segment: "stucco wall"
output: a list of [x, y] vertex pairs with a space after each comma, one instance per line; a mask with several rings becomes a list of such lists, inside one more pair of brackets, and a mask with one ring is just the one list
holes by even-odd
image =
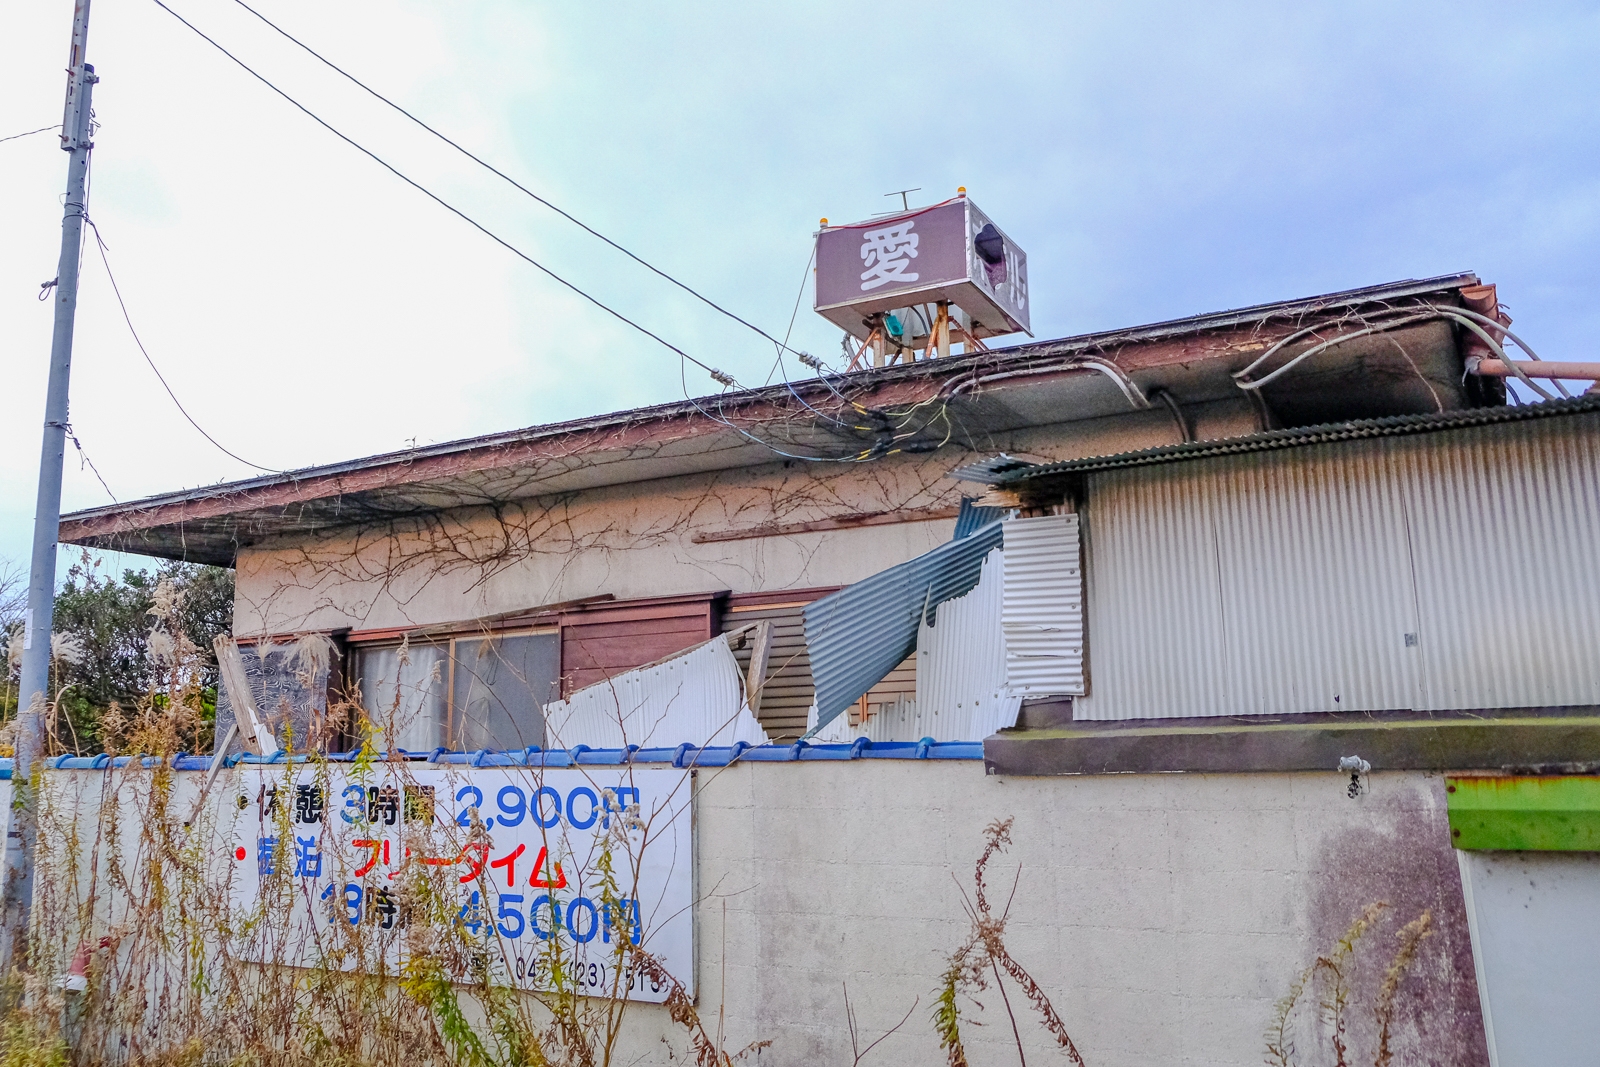
[[[1014, 847], [990, 865], [990, 898], [1011, 904], [1006, 943], [1046, 991], [1090, 1066], [1259, 1064], [1274, 1003], [1368, 903], [1392, 905], [1356, 950], [1348, 1021], [1352, 1063], [1372, 1062], [1373, 996], [1401, 925], [1431, 908], [1435, 929], [1400, 989], [1395, 1033], [1396, 1063], [1488, 1064], [1459, 874], [1448, 839], [1442, 778], [1413, 773], [1376, 774], [1366, 795], [1350, 800], [1340, 774], [1130, 775], [1018, 778], [986, 776], [979, 761], [856, 760], [847, 762], [747, 763], [696, 772], [695, 811], [699, 1012], [713, 1029], [720, 1019], [730, 1048], [770, 1039], [760, 1064], [851, 1064], [844, 1004], [846, 984], [865, 1045], [910, 1013], [909, 1020], [865, 1061], [875, 1067], [918, 1067], [943, 1062], [929, 1019], [944, 962], [969, 929], [962, 910], [987, 823], [1012, 816]], [[684, 1062], [684, 1034], [657, 1005], [630, 1007], [618, 1062], [664, 1066]], [[974, 1066], [1016, 1062], [1000, 1000], [990, 992], [965, 1031]], [[104, 784], [102, 772], [51, 772], [53, 785], [94, 812]], [[1012, 989], [1031, 1063], [1063, 1063]], [[1326, 1035], [1300, 1032], [1300, 1064], [1333, 1063]], [[187, 807], [202, 775], [178, 775], [176, 803]], [[212, 797], [232, 797], [224, 780]]]
[[[743, 766], [701, 773], [698, 795], [701, 1013], [724, 1006], [732, 1044], [771, 1039], [760, 1060], [780, 1064], [851, 1063], [842, 992], [846, 982], [866, 1041], [892, 1027], [920, 997], [908, 1023], [873, 1054], [873, 1065], [942, 1063], [928, 1017], [945, 957], [964, 937], [962, 886], [969, 892], [985, 824], [1014, 816], [1014, 849], [991, 866], [990, 895], [1004, 902], [1021, 865], [1006, 938], [1014, 954], [1044, 987], [1091, 1066], [1260, 1063], [1274, 1003], [1319, 952], [1326, 952], [1364, 906], [1378, 900], [1393, 905], [1358, 949], [1350, 1022], [1354, 1062], [1372, 1062], [1372, 998], [1400, 926], [1431, 907], [1435, 929], [1401, 990], [1395, 1041], [1399, 1062], [1487, 1064], [1459, 876], [1449, 844], [1442, 779], [1420, 774], [1375, 775], [1369, 795], [1348, 799], [1348, 779], [1334, 774], [1132, 775], [1026, 779], [985, 777], [980, 765], [875, 761]], [[968, 1036], [973, 1064], [1016, 1062], [998, 996], [989, 995]], [[1062, 1062], [1031, 1017], [1021, 1017], [1030, 1062]], [[1302, 1064], [1333, 1063], [1330, 1047], [1308, 1032], [1300, 1042]]]
[[[361, 628], [416, 626], [456, 621], [605, 593], [624, 599], [718, 590], [750, 592], [849, 584], [948, 541], [952, 519], [697, 543], [693, 537], [772, 524], [796, 524], [842, 515], [948, 507], [978, 490], [945, 477], [959, 463], [1004, 450], [1051, 459], [1117, 452], [1174, 442], [1171, 416], [1160, 410], [968, 440], [965, 447], [928, 455], [894, 455], [866, 464], [775, 463], [768, 466], [610, 487], [489, 508], [460, 509], [368, 528], [341, 530], [307, 539], [279, 539], [239, 550], [234, 632], [242, 636], [350, 626]], [[1248, 432], [1239, 404], [1196, 408], [1204, 436]]]

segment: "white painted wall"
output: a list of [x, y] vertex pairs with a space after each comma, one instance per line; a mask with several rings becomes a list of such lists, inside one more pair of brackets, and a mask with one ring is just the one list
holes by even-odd
[[1484, 1008], [1497, 1067], [1537, 1064], [1543, 1067], [1586, 1067], [1596, 1062], [1600, 1041], [1600, 1014], [1594, 1010], [1600, 983], [1600, 854], [1543, 852], [1460, 852], [1460, 858]]
[[[1007, 938], [1014, 954], [1045, 988], [1089, 1064], [1097, 1067], [1259, 1064], [1274, 1003], [1316, 954], [1327, 950], [1363, 905], [1382, 899], [1394, 906], [1362, 950], [1356, 995], [1370, 997], [1399, 925], [1432, 906], [1437, 926], [1403, 991], [1398, 1049], [1427, 1048], [1426, 1062], [1485, 1063], [1460, 888], [1448, 840], [1442, 779], [1420, 774], [1375, 775], [1370, 794], [1351, 801], [1339, 774], [1121, 775], [1044, 778], [986, 778], [980, 765], [901, 761], [748, 765], [701, 773], [698, 800], [702, 1014], [724, 1004], [733, 1045], [770, 1038], [765, 1064], [850, 1064], [842, 987], [845, 982], [867, 1041], [889, 1029], [921, 998], [908, 1023], [866, 1061], [878, 1067], [943, 1063], [928, 1017], [945, 958], [966, 933], [960, 885], [968, 892], [987, 823], [1015, 816], [1013, 851], [992, 864], [991, 895], [1004, 900], [1021, 865]], [[1017, 1062], [997, 996], [967, 1033], [974, 1065]], [[1370, 1062], [1371, 1014], [1351, 1012], [1355, 1062]], [[1042, 1043], [1043, 1030], [1023, 1018], [1030, 1063], [1066, 1062]], [[1302, 1041], [1302, 1063], [1322, 1062], [1313, 1036]], [[1426, 996], [1427, 1021], [1409, 1018]]]
[[[847, 983], [865, 1040], [874, 1040], [916, 1005], [907, 1024], [865, 1061], [873, 1067], [919, 1067], [944, 1062], [928, 1019], [944, 960], [966, 933], [962, 901], [988, 822], [1014, 816], [1014, 848], [991, 865], [990, 897], [1004, 902], [1017, 882], [1006, 939], [1013, 953], [1047, 991], [1088, 1062], [1096, 1067], [1257, 1064], [1274, 1003], [1316, 954], [1327, 950], [1362, 906], [1381, 899], [1393, 906], [1359, 950], [1353, 975], [1352, 1062], [1371, 1062], [1370, 1000], [1400, 925], [1428, 906], [1436, 928], [1401, 989], [1396, 1062], [1435, 1062], [1470, 1067], [1487, 1063], [1459, 880], [1448, 838], [1442, 780], [1423, 774], [1375, 774], [1369, 794], [1351, 801], [1340, 774], [1124, 775], [1018, 779], [989, 776], [974, 762], [858, 760], [849, 762], [751, 763], [698, 771], [695, 805], [699, 1011], [714, 1027], [720, 1015], [731, 1049], [762, 1038], [774, 1042], [758, 1062], [778, 1065], [851, 1064], [842, 990]], [[686, 1042], [662, 1009], [644, 1004], [630, 1010], [621, 1063], [681, 1064]], [[1015, 1063], [998, 999], [990, 994], [967, 1035], [974, 1066]], [[104, 775], [52, 771], [61, 787], [80, 791], [86, 813], [95, 811]], [[1042, 1029], [1021, 1018], [1030, 1064], [1064, 1062], [1044, 1045]], [[1326, 1039], [1309, 1029], [1301, 1038], [1301, 1063], [1321, 1063]], [[182, 774], [179, 792], [188, 796], [200, 774]]]

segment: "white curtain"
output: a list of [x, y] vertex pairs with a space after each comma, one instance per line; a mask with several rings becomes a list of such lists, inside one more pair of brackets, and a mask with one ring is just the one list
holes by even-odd
[[381, 748], [395, 747], [413, 751], [431, 751], [444, 742], [447, 699], [448, 650], [446, 646], [412, 645], [360, 650], [355, 658], [363, 705], [380, 734], [375, 743]]

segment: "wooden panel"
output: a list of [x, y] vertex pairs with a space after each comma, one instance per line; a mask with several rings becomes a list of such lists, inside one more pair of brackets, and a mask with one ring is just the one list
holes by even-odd
[[[836, 586], [755, 594], [742, 594], [729, 597], [720, 628], [725, 632], [765, 619], [772, 622], [772, 642], [758, 720], [773, 741], [793, 741], [805, 732], [808, 710], [815, 696], [804, 632], [803, 609], [806, 604], [836, 591]], [[748, 669], [749, 646], [735, 653], [742, 670]]]
[[630, 635], [592, 638], [576, 627], [564, 632], [564, 670], [596, 668], [614, 671], [627, 670], [653, 662], [703, 642], [697, 634], [690, 632], [638, 632]]
[[695, 616], [680, 616], [664, 618], [592, 623], [587, 622], [573, 623], [563, 628], [569, 633], [581, 636], [584, 641], [632, 637], [642, 633], [681, 633], [691, 635], [698, 641], [709, 639], [707, 616], [703, 612]]
[[863, 716], [868, 719], [882, 711], [885, 706], [892, 706], [903, 700], [914, 700], [916, 691], [916, 655], [914, 652], [867, 692], [849, 711], [851, 726], [859, 726], [863, 721]]
[[717, 633], [716, 623], [724, 592], [711, 592], [693, 595], [607, 603], [583, 610], [561, 614], [562, 651], [562, 696], [616, 675], [659, 660], [708, 640]]

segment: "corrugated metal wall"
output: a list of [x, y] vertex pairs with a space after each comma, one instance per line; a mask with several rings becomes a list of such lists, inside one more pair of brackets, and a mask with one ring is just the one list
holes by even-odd
[[594, 748], [619, 748], [627, 746], [730, 745], [740, 741], [759, 745], [769, 740], [744, 703], [744, 681], [725, 636], [720, 636], [660, 664], [622, 673], [581, 690], [566, 700], [545, 705], [546, 732], [551, 744], [568, 749], [582, 743]]
[[1077, 717], [1097, 719], [1337, 711], [1434, 710], [1600, 703], [1600, 424], [1600, 416], [1583, 415], [1387, 440], [1357, 441], [1276, 452], [1106, 472], [1090, 478], [1086, 516], [1091, 694], [1077, 702]]
[[[814, 738], [819, 742], [847, 742], [863, 736], [875, 741], [902, 741], [932, 737], [939, 741], [978, 740], [1015, 723], [1022, 696], [1006, 688], [1006, 647], [1000, 623], [1004, 596], [1003, 555], [994, 548], [982, 562], [979, 582], [969, 593], [938, 605], [933, 626], [924, 620], [919, 627], [917, 653], [880, 685], [903, 673], [912, 688], [897, 702], [880, 704], [864, 723], [843, 714], [825, 725]], [[870, 706], [878, 687], [866, 695]]]
[[1001, 626], [1005, 587], [1005, 558], [998, 548], [985, 559], [979, 584], [968, 594], [939, 606], [933, 626], [922, 623], [918, 643], [917, 707], [927, 727], [920, 736], [957, 740], [980, 740], [1003, 727], [1014, 725], [1022, 697], [1007, 688], [1006, 640]]
[[1081, 552], [1079, 516], [1069, 514], [1010, 519], [1003, 524], [1004, 552], [1004, 593], [1002, 613], [1007, 685], [1021, 696], [1085, 693]]

